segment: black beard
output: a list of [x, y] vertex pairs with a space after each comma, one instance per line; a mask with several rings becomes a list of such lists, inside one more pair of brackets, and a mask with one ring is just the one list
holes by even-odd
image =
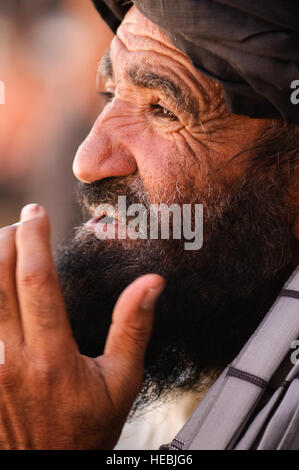
[[[93, 357], [102, 354], [111, 318], [111, 314], [116, 301], [123, 289], [141, 274], [158, 273], [167, 280], [166, 288], [157, 305], [153, 334], [146, 354], [144, 383], [137, 406], [156, 399], [173, 390], [188, 390], [197, 386], [202, 376], [214, 371], [219, 371], [229, 364], [253, 332], [274, 301], [282, 285], [290, 273], [294, 248], [294, 241], [288, 221], [288, 212], [280, 185], [273, 186], [273, 181], [260, 181], [253, 176], [242, 183], [230, 188], [227, 196], [219, 195], [202, 196], [195, 202], [204, 203], [204, 245], [200, 251], [184, 251], [182, 240], [141, 240], [131, 241], [129, 247], [124, 247], [120, 241], [101, 241], [89, 233], [82, 232], [58, 250], [57, 267], [72, 329], [81, 353]], [[126, 195], [129, 203], [136, 202], [144, 203], [146, 199], [138, 179], [131, 177], [110, 179], [88, 185], [81, 185], [81, 197], [87, 204], [116, 202], [118, 195]]]

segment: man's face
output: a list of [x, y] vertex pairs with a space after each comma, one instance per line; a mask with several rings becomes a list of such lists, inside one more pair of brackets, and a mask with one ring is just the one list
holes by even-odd
[[151, 397], [174, 387], [189, 387], [198, 382], [202, 371], [222, 368], [232, 359], [266, 312], [290, 270], [295, 241], [291, 229], [288, 206], [285, 201], [285, 189], [276, 184], [271, 169], [264, 173], [259, 169], [252, 170], [252, 158], [263, 157], [263, 150], [250, 150], [271, 124], [267, 121], [233, 115], [227, 110], [221, 86], [198, 72], [185, 55], [175, 48], [157, 27], [147, 20], [133, 7], [124, 20], [101, 67], [109, 100], [87, 138], [80, 147], [74, 160], [74, 174], [81, 180], [80, 195], [89, 217], [94, 216], [95, 206], [104, 203], [116, 204], [118, 196], [126, 195], [128, 203], [142, 203], [148, 210], [150, 203], [202, 203], [204, 207], [204, 244], [200, 251], [184, 251], [182, 240], [99, 240], [95, 235], [96, 221], [80, 227], [74, 240], [59, 252], [58, 268], [72, 326], [81, 351], [88, 355], [98, 355], [103, 348], [113, 306], [122, 289], [142, 273], [155, 272], [165, 277], [167, 286], [157, 308], [155, 328], [146, 359], [146, 377], [143, 392]]
[[264, 120], [255, 120], [230, 114], [226, 107], [222, 89], [220, 85], [196, 71], [187, 57], [172, 45], [157, 27], [144, 17], [133, 7], [124, 20], [100, 69], [106, 80], [107, 97], [110, 101], [97, 120], [91, 132], [79, 149], [74, 162], [74, 172], [78, 179], [88, 184], [109, 177], [126, 176], [138, 174], [152, 203], [166, 193], [170, 195], [175, 194], [178, 188], [187, 193], [191, 181], [196, 189], [205, 190], [211, 179], [206, 177], [219, 168], [222, 177], [229, 183], [241, 177], [245, 167], [238, 159], [228, 165], [230, 158], [247, 147], [262, 133], [266, 126]]

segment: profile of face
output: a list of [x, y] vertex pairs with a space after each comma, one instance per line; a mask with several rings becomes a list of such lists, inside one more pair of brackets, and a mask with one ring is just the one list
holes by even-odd
[[[155, 272], [165, 277], [167, 286], [158, 304], [154, 330], [145, 361], [145, 377], [141, 401], [151, 400], [172, 389], [186, 389], [199, 383], [201, 375], [213, 370], [219, 370], [232, 360], [267, 311], [292, 268], [297, 247], [296, 238], [298, 207], [295, 171], [286, 158], [278, 169], [276, 156], [290, 153], [292, 143], [283, 137], [288, 125], [270, 120], [255, 119], [231, 114], [227, 108], [221, 85], [197, 71], [187, 56], [178, 50], [158, 28], [132, 7], [121, 24], [108, 52], [101, 62], [99, 70], [105, 81], [106, 90], [100, 93], [106, 102], [90, 133], [78, 150], [73, 168], [79, 182], [79, 194], [87, 219], [93, 219], [94, 223], [81, 224], [73, 239], [58, 250], [57, 265], [73, 331], [82, 353], [93, 356], [102, 352], [114, 304], [123, 288], [141, 274]], [[204, 243], [200, 250], [185, 251], [182, 240], [130, 240], [100, 240], [95, 236], [95, 207], [104, 203], [116, 205], [118, 197], [126, 195], [128, 203], [141, 203], [147, 207], [154, 203], [203, 204]]]

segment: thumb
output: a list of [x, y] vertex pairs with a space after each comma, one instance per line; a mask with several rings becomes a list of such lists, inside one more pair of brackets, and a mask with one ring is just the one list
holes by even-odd
[[118, 389], [122, 388], [122, 383], [127, 390], [129, 381], [132, 389], [140, 386], [143, 375], [143, 364], [146, 348], [151, 334], [154, 317], [154, 310], [156, 301], [164, 288], [165, 282], [161, 276], [154, 274], [149, 274], [138, 278], [125, 289], [120, 296], [115, 306], [112, 317], [112, 321], [105, 346], [104, 355], [97, 359], [105, 369], [109, 369], [109, 376], [110, 382], [116, 380]]

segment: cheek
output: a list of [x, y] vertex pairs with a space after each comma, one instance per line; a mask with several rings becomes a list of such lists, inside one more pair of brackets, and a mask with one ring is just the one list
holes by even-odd
[[186, 137], [179, 132], [171, 132], [162, 128], [162, 126], [155, 128], [144, 117], [144, 113], [139, 113], [137, 107], [131, 107], [131, 111], [127, 113], [127, 105], [121, 102], [111, 110], [101, 117], [101, 123], [109, 137], [112, 153], [119, 145], [124, 148], [135, 160], [141, 180], [152, 203], [168, 199], [179, 202], [180, 198], [189, 198], [191, 187], [194, 188], [194, 181], [198, 185], [203, 185], [201, 175], [206, 159], [204, 146], [194, 146], [194, 141], [190, 142]]
[[175, 133], [165, 136], [151, 129], [144, 129], [131, 136], [131, 148], [134, 153], [137, 163], [139, 174], [151, 202], [159, 202], [169, 200], [169, 202], [180, 202], [180, 199], [184, 200], [190, 196], [191, 188], [194, 188], [194, 183], [199, 184], [201, 171], [198, 155], [195, 155], [184, 140], [175, 138]]
[[[197, 133], [196, 137], [184, 128], [176, 137], [177, 146], [180, 154], [184, 154], [189, 163], [189, 168], [194, 172], [201, 187], [204, 188], [211, 179], [213, 180], [213, 185], [217, 185], [217, 182], [224, 181], [231, 183], [241, 178], [245, 171], [245, 167], [244, 160], [233, 157], [244, 148], [230, 136], [214, 132], [207, 132]], [[213, 175], [217, 175], [217, 178], [213, 178]]]

